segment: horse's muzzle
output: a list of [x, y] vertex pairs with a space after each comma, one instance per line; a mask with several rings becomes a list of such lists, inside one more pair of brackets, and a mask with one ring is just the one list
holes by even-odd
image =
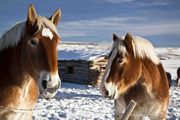
[[[59, 84], [53, 87], [47, 87], [48, 82], [45, 80], [42, 81], [43, 90], [41, 96], [44, 98], [53, 98], [56, 94], [58, 91], [60, 84], [60, 82], [58, 83]], [[45, 83], [45, 81], [46, 81], [46, 82]]]
[[102, 82], [100, 86], [100, 91], [103, 97], [111, 99], [117, 99], [118, 95], [116, 89], [115, 90], [115, 85], [114, 85], [111, 83], [104, 83]]
[[40, 90], [40, 95], [44, 98], [53, 98], [56, 94], [57, 93], [59, 88], [60, 88], [61, 84], [61, 82], [58, 74], [53, 75], [49, 74], [47, 73], [49, 72], [43, 72], [40, 76], [40, 84], [39, 82], [40, 86], [39, 84], [40, 89], [39, 92]]

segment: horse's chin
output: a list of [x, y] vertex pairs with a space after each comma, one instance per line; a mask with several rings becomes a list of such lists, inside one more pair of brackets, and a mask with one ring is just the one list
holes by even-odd
[[116, 100], [117, 99], [121, 96], [117, 90], [116, 92], [113, 99]]
[[45, 91], [41, 92], [40, 91], [40, 96], [45, 99], [49, 99], [54, 98], [57, 93], [57, 91], [52, 93]]
[[113, 95], [108, 98], [113, 99], [115, 100], [118, 99], [120, 95], [119, 96], [118, 91], [115, 91]]

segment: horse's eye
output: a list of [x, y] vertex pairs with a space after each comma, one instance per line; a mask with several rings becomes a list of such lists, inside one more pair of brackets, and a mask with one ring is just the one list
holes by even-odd
[[37, 40], [33, 39], [30, 40], [30, 41], [32, 45], [37, 45]]
[[123, 61], [123, 59], [118, 58], [117, 61], [117, 63], [122, 63]]

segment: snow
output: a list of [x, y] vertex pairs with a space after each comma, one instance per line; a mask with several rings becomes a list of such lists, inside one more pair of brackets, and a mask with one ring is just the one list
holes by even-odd
[[37, 108], [41, 108], [41, 110], [35, 112], [34, 116], [34, 120], [41, 120], [39, 119], [46, 120], [85, 120], [101, 120], [110, 120], [112, 119], [114, 114], [113, 111], [113, 101], [108, 99], [104, 99], [101, 95], [99, 89], [96, 87], [89, 86], [85, 85], [81, 85], [68, 83], [62, 83], [62, 87], [57, 94], [56, 97], [50, 100], [43, 99], [39, 99], [38, 101]]
[[[99, 88], [86, 85], [81, 85], [69, 83], [64, 83], [63, 81], [62, 86], [63, 87], [59, 89], [57, 94], [55, 98], [47, 100], [48, 99], [39, 99], [35, 109], [33, 113], [33, 120], [114, 120], [114, 101], [102, 97]], [[156, 52], [158, 55], [162, 60], [161, 61], [166, 71], [170, 72], [172, 76], [172, 86], [170, 89], [170, 100], [168, 112], [167, 120], [180, 120], [180, 87], [176, 87], [175, 82], [174, 82], [176, 78], [176, 71], [177, 69], [180, 65], [180, 48], [158, 48], [157, 47]], [[93, 56], [92, 52], [97, 50], [101, 55], [101, 53], [105, 53], [109, 47], [110, 46], [106, 46], [106, 51], [104, 45], [89, 45], [85, 44], [81, 45], [72, 45], [70, 46], [66, 44], [64, 44], [58, 47], [60, 51], [61, 55], [67, 55], [62, 57], [66, 58], [71, 59], [71, 56], [74, 59], [85, 58], [83, 59], [88, 59]], [[72, 53], [76, 51], [79, 56], [73, 55], [71, 55], [75, 53]], [[94, 52], [94, 54], [98, 56], [98, 54]], [[64, 54], [69, 51], [69, 54]], [[85, 52], [80, 54], [79, 52]], [[75, 47], [77, 49], [74, 51]]]
[[58, 46], [58, 48], [59, 52], [58, 50], [58, 59], [61, 60], [85, 60], [89, 61], [95, 59], [99, 57], [107, 54], [109, 50], [108, 49], [107, 50], [108, 46], [107, 44], [94, 44], [80, 43], [76, 44], [78, 43], [64, 43]]

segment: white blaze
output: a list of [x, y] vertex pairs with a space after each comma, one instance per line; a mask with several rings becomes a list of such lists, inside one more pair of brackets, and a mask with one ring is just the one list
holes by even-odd
[[115, 58], [117, 54], [117, 48], [116, 47], [112, 49], [112, 53], [109, 59], [106, 67], [105, 70], [104, 83], [106, 81], [108, 76], [109, 76], [110, 70], [112, 63]]
[[51, 33], [50, 29], [46, 28], [43, 28], [42, 31], [42, 36], [47, 37], [49, 37], [52, 41], [53, 36], [52, 31]]
[[117, 48], [118, 47], [116, 47], [112, 49], [112, 53], [108, 61], [108, 63], [106, 67], [105, 72], [104, 80], [103, 81], [105, 82], [105, 86], [107, 90], [109, 93], [109, 95], [113, 95], [115, 92], [116, 87], [114, 85], [112, 82], [106, 83], [108, 82], [106, 82], [110, 72], [110, 70], [112, 63], [116, 56], [118, 51]]
[[110, 96], [114, 96], [114, 98], [117, 98], [118, 96], [117, 92], [117, 88], [116, 83], [115, 85], [113, 81], [109, 82], [107, 82], [108, 77], [110, 73], [111, 68], [113, 60], [114, 60], [117, 54], [119, 54], [120, 51], [123, 56], [124, 56], [126, 52], [126, 49], [123, 43], [123, 41], [119, 40], [117, 41], [115, 41], [111, 50], [111, 56], [110, 54], [109, 59], [105, 69], [105, 72], [103, 77], [102, 84], [104, 84], [107, 91], [108, 91], [109, 95]]

